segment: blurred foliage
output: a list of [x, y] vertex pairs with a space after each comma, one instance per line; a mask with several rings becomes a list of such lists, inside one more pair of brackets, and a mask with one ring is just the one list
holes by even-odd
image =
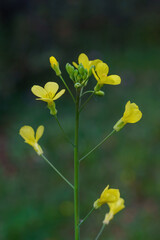
[[[35, 1], [1, 0], [0, 5], [0, 98], [1, 102], [0, 109], [0, 160], [1, 164], [0, 173], [0, 240], [56, 240], [73, 239], [73, 192], [36, 154], [29, 146], [25, 144], [18, 134], [19, 128], [26, 123], [36, 128], [40, 124], [45, 125], [45, 133], [40, 142], [48, 158], [73, 182], [73, 159], [71, 146], [66, 142], [55, 121], [44, 104], [36, 101], [30, 89], [33, 84], [43, 85], [48, 81], [57, 81], [63, 86], [52, 70], [49, 65], [49, 58], [52, 54], [58, 59], [65, 78], [69, 85], [74, 90], [64, 71], [66, 62], [77, 61], [78, 53], [85, 52], [91, 59], [99, 58], [108, 63], [111, 74], [119, 74], [122, 78], [122, 84], [118, 86], [105, 86], [105, 98], [94, 97], [85, 109], [81, 116], [80, 139], [80, 156], [86, 153], [104, 136], [110, 132], [113, 126], [123, 113], [125, 103], [129, 100], [138, 104], [143, 113], [143, 118], [138, 124], [127, 126], [121, 131], [113, 136], [99, 149], [82, 162], [80, 171], [81, 175], [81, 218], [85, 216], [91, 208], [93, 203], [107, 184], [113, 187], [119, 188], [126, 202], [126, 209], [119, 213], [105, 230], [102, 239], [113, 240], [117, 239], [130, 240], [156, 240], [160, 239], [159, 228], [160, 170], [160, 135], [159, 82], [160, 75], [159, 66], [160, 47], [159, 22], [159, 2], [155, 0], [106, 1], [102, 0], [85, 1], [75, 0], [61, 1], [41, 0]], [[74, 107], [67, 92], [57, 103], [59, 118], [69, 136], [73, 138]], [[106, 205], [92, 214], [90, 218], [82, 225], [81, 232], [82, 239], [89, 240], [94, 239], [101, 226], [102, 221], [107, 210]], [[96, 80], [92, 79], [88, 84], [88, 88], [93, 88]]]

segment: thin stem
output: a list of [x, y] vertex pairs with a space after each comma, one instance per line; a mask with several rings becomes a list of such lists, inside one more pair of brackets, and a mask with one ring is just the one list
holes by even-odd
[[85, 91], [81, 96], [82, 96], [88, 93], [93, 93], [95, 91], [90, 90], [89, 91]]
[[92, 93], [87, 99], [81, 107], [79, 111], [80, 113], [82, 110], [85, 106], [90, 100], [94, 94], [94, 92], [92, 92]]
[[79, 167], [78, 150], [78, 139], [79, 121], [79, 107], [80, 93], [79, 89], [77, 89], [76, 94], [76, 102], [75, 123], [75, 138], [74, 145], [75, 143], [74, 150], [74, 215], [75, 233], [75, 240], [79, 240], [80, 236], [79, 235]]
[[64, 136], [69, 143], [74, 147], [74, 145], [66, 134], [58, 119], [57, 115], [54, 115], [55, 118], [60, 128], [63, 133]]
[[100, 231], [95, 239], [96, 240], [98, 240], [102, 233], [106, 225], [104, 224], [103, 224], [100, 230]]
[[60, 77], [63, 83], [71, 96], [75, 104], [75, 99], [72, 93], [71, 92], [71, 91], [63, 78], [61, 74], [59, 77]]
[[100, 146], [115, 132], [115, 130], [114, 130], [108, 135], [98, 144], [84, 156], [79, 160], [80, 162], [86, 158], [87, 157]]
[[41, 156], [54, 170], [67, 184], [73, 189], [74, 189], [74, 186], [63, 176], [51, 162], [42, 154]]
[[86, 220], [90, 215], [93, 211], [94, 210], [95, 210], [94, 206], [90, 211], [85, 217], [86, 218], [84, 218], [80, 221], [79, 226], [86, 221]]

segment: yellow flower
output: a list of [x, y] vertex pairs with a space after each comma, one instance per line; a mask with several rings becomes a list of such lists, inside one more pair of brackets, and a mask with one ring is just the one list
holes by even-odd
[[109, 189], [109, 184], [104, 190], [101, 195], [99, 199], [97, 199], [94, 203], [94, 208], [97, 209], [103, 205], [103, 204], [110, 203], [114, 202], [118, 200], [120, 196], [120, 193], [118, 189]]
[[108, 212], [105, 216], [105, 220], [104, 218], [103, 224], [108, 224], [111, 219], [113, 219], [114, 215], [120, 211], [125, 208], [124, 201], [124, 199], [123, 198], [119, 198], [116, 202], [110, 203], [108, 203], [110, 209], [109, 214]]
[[123, 128], [125, 124], [130, 123], [135, 123], [139, 121], [142, 117], [142, 113], [139, 109], [139, 107], [134, 103], [130, 103], [132, 102], [128, 101], [125, 107], [125, 111], [122, 118], [117, 122], [113, 128], [117, 131], [118, 131], [122, 128]]
[[52, 115], [56, 115], [57, 114], [57, 110], [56, 110], [54, 101], [61, 97], [64, 94], [65, 90], [66, 89], [63, 89], [59, 92], [57, 94], [58, 88], [59, 90], [59, 85], [57, 83], [53, 82], [49, 82], [45, 84], [44, 88], [40, 86], [36, 85], [34, 85], [31, 89], [32, 93], [38, 97], [40, 97], [35, 100], [40, 100], [44, 101], [48, 103], [48, 107], [50, 110]]
[[44, 126], [40, 125], [42, 126], [39, 126], [36, 132], [36, 136], [35, 137], [35, 133], [32, 127], [28, 126], [24, 126], [20, 129], [19, 133], [21, 136], [25, 141], [27, 143], [32, 146], [37, 153], [39, 155], [43, 154], [43, 150], [42, 149], [38, 143], [38, 140], [42, 137], [44, 130]]
[[81, 53], [78, 58], [78, 63], [77, 65], [74, 61], [73, 64], [76, 68], [78, 68], [78, 64], [82, 64], [84, 68], [88, 70], [88, 74], [90, 70], [90, 68], [93, 66], [95, 66], [100, 62], [102, 61], [98, 59], [91, 61], [89, 60], [86, 54], [82, 53]]
[[61, 74], [60, 67], [59, 69], [59, 64], [55, 57], [51, 56], [49, 59], [52, 69], [54, 70], [57, 76], [60, 76]]
[[96, 79], [98, 83], [95, 88], [95, 91], [98, 91], [104, 84], [117, 85], [121, 83], [121, 78], [117, 75], [113, 75], [107, 76], [109, 71], [109, 68], [107, 64], [102, 62], [101, 62], [96, 65], [95, 70], [93, 67], [92, 70], [93, 74]]

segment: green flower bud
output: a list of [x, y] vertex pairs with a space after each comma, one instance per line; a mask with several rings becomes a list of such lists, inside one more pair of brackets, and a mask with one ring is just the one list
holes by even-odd
[[78, 70], [76, 68], [74, 71], [74, 77], [76, 81], [76, 79], [78, 74]]
[[68, 63], [66, 65], [66, 70], [70, 76], [71, 75], [72, 75], [74, 71], [74, 67]]
[[81, 84], [77, 82], [78, 83], [75, 83], [74, 87], [77, 88], [81, 87]]
[[80, 82], [82, 78], [80, 74], [78, 74], [76, 79], [78, 83], [79, 82]]
[[83, 77], [85, 70], [82, 64], [80, 63], [78, 67], [78, 70], [81, 76], [82, 75]]
[[100, 91], [96, 91], [95, 94], [96, 95], [100, 96], [104, 96], [105, 94], [103, 91], [99, 90]]

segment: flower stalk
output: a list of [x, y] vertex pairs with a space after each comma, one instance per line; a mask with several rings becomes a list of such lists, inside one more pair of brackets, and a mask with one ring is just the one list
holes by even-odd
[[76, 95], [75, 112], [75, 134], [74, 145], [75, 143], [74, 150], [74, 216], [75, 234], [75, 240], [79, 240], [80, 239], [79, 224], [79, 167], [78, 150], [78, 142], [79, 124], [79, 108], [80, 94], [80, 90], [78, 89], [76, 89]]
[[41, 156], [51, 167], [66, 183], [73, 189], [74, 189], [74, 186], [64, 177], [52, 163], [42, 154]]
[[100, 146], [114, 133], [117, 131], [115, 130], [114, 130], [108, 135], [98, 144], [84, 156], [79, 160], [80, 162], [86, 158], [87, 157]]

